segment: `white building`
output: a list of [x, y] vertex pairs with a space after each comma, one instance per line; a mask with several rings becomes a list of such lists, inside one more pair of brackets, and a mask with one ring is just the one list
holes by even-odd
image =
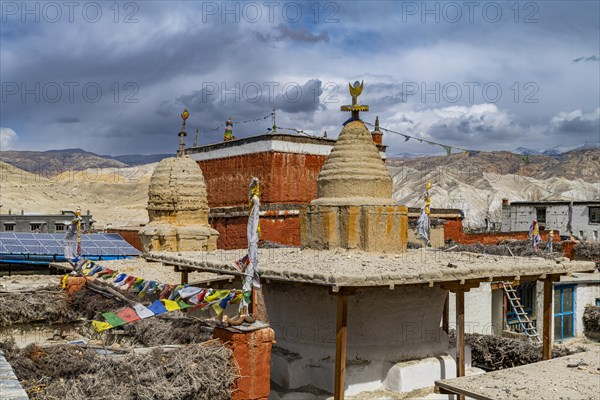
[[[600, 273], [575, 273], [571, 276], [562, 276], [559, 282], [554, 283], [553, 308], [554, 327], [553, 332], [553, 341], [560, 342], [573, 338], [584, 336], [583, 316], [586, 305], [600, 305]], [[520, 332], [522, 329], [509, 303], [506, 299], [505, 293], [500, 282], [485, 283], [465, 294], [465, 313], [468, 317], [465, 321], [465, 332], [470, 333], [502, 335], [507, 331]], [[524, 308], [537, 331], [541, 334], [543, 326], [543, 309], [542, 305], [543, 291], [543, 284], [539, 282], [532, 282], [514, 286]], [[454, 294], [450, 294], [449, 308], [451, 325], [454, 320], [455, 298]]]
[[541, 230], [553, 230], [558, 231], [560, 235], [574, 235], [583, 240], [594, 241], [600, 241], [600, 201], [568, 201], [510, 202], [504, 198], [502, 206], [502, 232], [509, 232], [528, 231], [533, 219], [536, 218]]

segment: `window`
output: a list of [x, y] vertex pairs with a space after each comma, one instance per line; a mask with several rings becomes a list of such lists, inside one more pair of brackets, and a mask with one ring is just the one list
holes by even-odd
[[64, 231], [65, 229], [65, 225], [61, 223], [57, 223], [56, 225], [55, 223], [55, 231]]
[[540, 207], [536, 208], [536, 218], [538, 223], [546, 223], [546, 207]]
[[41, 224], [39, 223], [31, 223], [30, 226], [30, 230], [33, 231], [40, 231], [41, 229]]
[[15, 224], [4, 224], [4, 231], [14, 231], [15, 229]]
[[589, 207], [589, 223], [600, 223], [600, 207]]
[[560, 341], [575, 336], [575, 321], [574, 317], [575, 301], [575, 285], [562, 285], [554, 288], [554, 341]]

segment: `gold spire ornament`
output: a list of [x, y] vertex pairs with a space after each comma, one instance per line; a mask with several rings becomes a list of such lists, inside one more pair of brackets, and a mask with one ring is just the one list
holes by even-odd
[[364, 81], [361, 82], [355, 81], [353, 85], [349, 84], [349, 91], [352, 98], [352, 105], [344, 105], [340, 107], [341, 111], [346, 111], [352, 112], [352, 119], [357, 120], [359, 119], [359, 111], [365, 111], [365, 112], [369, 111], [369, 105], [358, 105], [358, 98], [361, 94], [363, 90], [364, 85]]
[[178, 154], [177, 152], [178, 157], [183, 157], [185, 148], [184, 138], [187, 134], [185, 130], [186, 122], [189, 116], [189, 113], [186, 108], [181, 114], [181, 117], [183, 121], [181, 131], [177, 134], [180, 138], [179, 147]]

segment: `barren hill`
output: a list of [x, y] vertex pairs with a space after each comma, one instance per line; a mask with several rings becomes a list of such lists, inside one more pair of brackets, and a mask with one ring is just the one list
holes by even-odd
[[[529, 158], [530, 164], [507, 152], [479, 153], [475, 155], [461, 154], [431, 157], [388, 159], [387, 165], [394, 182], [394, 197], [399, 203], [418, 207], [422, 205], [421, 195], [427, 178], [432, 180], [432, 208], [461, 208], [465, 213], [465, 226], [482, 226], [486, 217], [493, 221], [499, 221], [501, 199], [505, 197], [512, 201], [523, 200], [568, 199], [588, 200], [600, 198], [600, 186], [598, 175], [600, 168], [600, 149], [571, 151], [558, 156], [534, 155]], [[90, 209], [100, 228], [109, 223], [116, 225], [136, 225], [147, 222], [146, 210], [148, 181], [157, 163], [128, 167], [91, 168], [83, 171], [66, 171], [50, 178], [44, 175], [30, 173], [4, 163], [0, 162], [0, 212], [5, 213], [11, 208], [15, 213], [22, 209], [32, 212], [57, 212], [61, 209], [73, 209], [78, 205], [84, 210]]]
[[56, 213], [63, 209], [75, 209], [78, 205], [84, 210], [90, 210], [100, 229], [110, 223], [116, 226], [143, 224], [147, 222], [146, 204], [149, 178], [156, 164], [137, 167], [94, 169], [72, 173], [67, 172], [52, 178], [28, 172], [0, 161], [0, 212], [7, 213], [9, 209], [17, 213], [22, 209], [28, 212], [41, 212]]
[[464, 210], [466, 219], [465, 224], [471, 226], [482, 226], [486, 217], [493, 221], [500, 221], [501, 198], [507, 198], [511, 201], [526, 200], [566, 199], [587, 200], [600, 198], [600, 186], [598, 175], [600, 168], [600, 149], [573, 151], [552, 157], [544, 155], [529, 156], [529, 164], [525, 163], [522, 159], [508, 152], [477, 153], [476, 155], [458, 154], [447, 156], [395, 159], [388, 159], [387, 164], [394, 181], [394, 198], [400, 203], [412, 206], [422, 206], [421, 196], [426, 180], [430, 179], [432, 183], [432, 207], [460, 208]]
[[128, 165], [120, 161], [114, 159], [108, 158], [80, 149], [64, 149], [66, 150], [34, 151], [0, 151], [0, 160], [6, 163], [17, 167], [22, 170], [47, 177], [52, 177], [66, 171], [78, 171], [90, 168], [116, 168], [127, 167]]

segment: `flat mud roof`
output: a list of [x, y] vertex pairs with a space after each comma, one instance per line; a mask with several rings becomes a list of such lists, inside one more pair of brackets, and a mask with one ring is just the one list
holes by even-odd
[[437, 392], [449, 394], [462, 394], [470, 398], [481, 400], [514, 399], [518, 400], [545, 399], [597, 399], [600, 392], [600, 348], [590, 351], [507, 369], [471, 376], [443, 380], [435, 382]]
[[[480, 281], [517, 280], [524, 278], [538, 279], [544, 278], [548, 275], [568, 275], [574, 272], [591, 272], [595, 270], [595, 263], [586, 261], [571, 261], [563, 257], [556, 259], [546, 259], [535, 257], [510, 257], [460, 252], [446, 252], [429, 249], [412, 249], [400, 254], [378, 253], [342, 250], [333, 250], [321, 251], [287, 247], [289, 248], [259, 249], [259, 269], [262, 278], [268, 280], [303, 283], [336, 287], [359, 287], [388, 286], [392, 289], [395, 285], [426, 284], [432, 286], [437, 283], [456, 282], [464, 285], [467, 281]], [[239, 274], [231, 264], [246, 255], [246, 249], [238, 250], [219, 250], [211, 252], [152, 252], [144, 256], [147, 260], [160, 262], [174, 266], [181, 270], [213, 272], [223, 274]]]

